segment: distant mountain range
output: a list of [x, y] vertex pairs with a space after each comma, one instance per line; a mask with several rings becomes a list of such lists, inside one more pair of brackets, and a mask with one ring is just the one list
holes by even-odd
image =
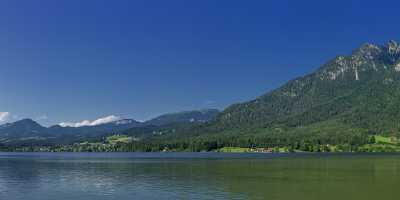
[[94, 126], [68, 127], [57, 125], [49, 127], [44, 127], [31, 119], [25, 119], [10, 123], [5, 124], [0, 126], [0, 143], [9, 144], [34, 144], [38, 143], [42, 144], [51, 143], [68, 143], [93, 138], [98, 138], [107, 135], [116, 134], [137, 127], [143, 127], [164, 126], [170, 124], [195, 124], [207, 122], [215, 118], [219, 111], [215, 109], [209, 109], [205, 110], [180, 112], [162, 115], [153, 119], [143, 122], [139, 122], [132, 119], [124, 119]]
[[219, 112], [219, 110], [215, 109], [203, 109], [205, 110], [191, 111], [181, 112], [175, 113], [165, 114], [145, 122], [146, 125], [162, 126], [174, 123], [202, 123], [207, 122], [216, 117]]

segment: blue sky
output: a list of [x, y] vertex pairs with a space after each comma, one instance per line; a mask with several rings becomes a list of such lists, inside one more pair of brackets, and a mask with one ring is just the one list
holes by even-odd
[[400, 33], [398, 3], [394, 1], [285, 1], [250, 1], [220, 0], [185, 1], [171, 0], [138, 1], [68, 0], [63, 1], [43, 0], [2, 0], [0, 6], [0, 119], [8, 113], [8, 121], [24, 118], [33, 118], [45, 125], [96, 119], [100, 117], [111, 115], [144, 120], [162, 113], [213, 107], [221, 109], [233, 103], [249, 100], [277, 87], [288, 80], [311, 72], [329, 59], [339, 54], [347, 54], [365, 42], [383, 43], [391, 39], [399, 39]]

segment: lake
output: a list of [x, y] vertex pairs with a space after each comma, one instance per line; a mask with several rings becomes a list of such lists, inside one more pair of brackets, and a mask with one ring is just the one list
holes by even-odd
[[144, 199], [266, 199], [327, 200], [350, 199], [354, 200], [379, 199], [400, 199], [400, 155], [396, 154], [234, 154], [212, 153], [0, 153], [0, 199], [11, 200], [43, 200], [52, 199], [63, 200]]

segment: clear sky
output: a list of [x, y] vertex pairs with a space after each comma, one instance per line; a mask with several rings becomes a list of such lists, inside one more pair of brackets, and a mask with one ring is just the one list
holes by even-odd
[[23, 118], [33, 118], [45, 125], [67, 122], [73, 122], [113, 115], [140, 120], [144, 120], [162, 113], [205, 108], [223, 108], [233, 103], [249, 100], [277, 87], [290, 79], [309, 73], [328, 60], [339, 54], [345, 54], [364, 43], [385, 43], [388, 39], [400, 39], [399, 4], [394, 1], [358, 1], [342, 0], [328, 1], [269, 1], [203, 0], [199, 1], [179, 0], [117, 0], [113, 1], [107, 0], [1, 0], [0, 6], [0, 119], [11, 121]]

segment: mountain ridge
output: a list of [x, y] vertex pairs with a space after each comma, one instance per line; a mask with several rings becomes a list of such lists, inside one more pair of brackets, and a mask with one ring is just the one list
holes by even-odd
[[397, 64], [400, 68], [399, 56], [400, 58], [400, 47], [398, 43], [394, 41], [389, 41], [385, 46], [379, 46], [370, 44], [366, 44], [346, 56], [338, 56], [324, 64], [314, 72], [290, 81], [278, 88], [259, 97], [254, 100], [230, 106], [217, 117], [216, 123], [225, 124], [224, 128], [231, 128], [245, 126], [252, 126], [256, 123], [265, 125], [277, 120], [283, 120], [289, 116], [303, 113], [312, 108], [330, 101], [337, 98], [348, 95], [355, 92], [354, 88], [363, 87], [362, 84], [370, 83], [371, 81], [382, 80], [382, 84], [387, 84], [398, 80], [398, 73]]
[[[165, 114], [145, 122], [141, 122], [131, 119], [122, 119], [102, 124], [89, 126], [91, 125], [75, 127], [56, 125], [45, 127], [33, 120], [28, 118], [16, 121], [12, 123], [7, 123], [0, 126], [0, 143], [4, 143], [21, 139], [27, 142], [34, 140], [38, 138], [43, 141], [47, 138], [63, 138], [68, 137], [68, 141], [76, 141], [83, 138], [97, 138], [107, 134], [117, 134], [129, 129], [137, 127], [143, 127], [152, 125], [155, 126], [163, 126], [168, 124], [181, 123], [202, 123], [212, 119], [219, 111], [215, 109], [204, 109], [206, 110], [177, 112], [178, 113]], [[156, 123], [153, 121], [162, 118], [163, 120]], [[172, 116], [175, 118], [166, 118]], [[190, 119], [196, 119], [193, 121]], [[76, 139], [70, 137], [76, 137]]]
[[207, 121], [208, 121], [219, 113], [219, 109], [201, 109], [203, 110], [185, 111], [163, 114], [157, 117], [150, 120], [144, 122], [144, 124], [149, 125], [153, 125], [158, 126], [165, 125], [173, 123], [203, 123]]

